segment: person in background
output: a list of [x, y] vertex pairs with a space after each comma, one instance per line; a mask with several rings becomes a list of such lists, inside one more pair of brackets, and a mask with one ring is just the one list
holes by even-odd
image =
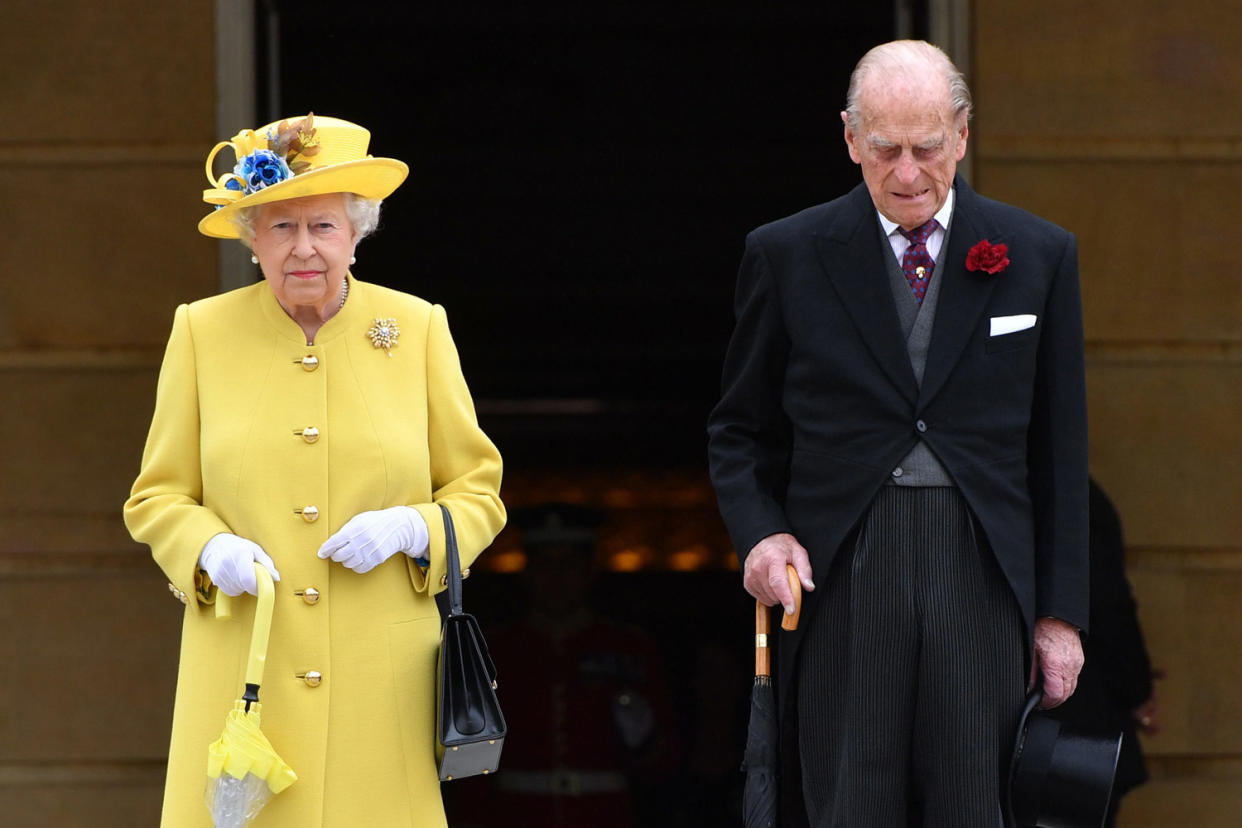
[[1105, 492], [1092, 477], [1089, 491], [1091, 636], [1085, 641], [1085, 661], [1074, 696], [1049, 714], [1083, 733], [1095, 732], [1103, 735], [1124, 734], [1105, 828], [1114, 827], [1121, 797], [1148, 779], [1138, 732], [1155, 735], [1161, 728], [1152, 680], [1161, 675], [1153, 670], [1137, 614], [1137, 607], [1126, 571], [1123, 532], [1119, 514]]
[[679, 747], [657, 642], [642, 630], [604, 617], [592, 603], [592, 586], [597, 577], [596, 533], [605, 516], [600, 510], [576, 504], [550, 503], [514, 510], [510, 520], [521, 532], [527, 563], [520, 578], [529, 600], [515, 624], [488, 630], [489, 648], [502, 674], [499, 691], [509, 730], [499, 772], [487, 779], [468, 780], [451, 794], [450, 811], [455, 825], [485, 828], [535, 824], [544, 828], [635, 828], [659, 824], [645, 809], [661, 792], [652, 790], [679, 762]]
[[[405, 163], [368, 155], [369, 131], [351, 122], [310, 115], [240, 132], [211, 151], [205, 200], [217, 207], [198, 223], [208, 237], [238, 239], [253, 251], [262, 282], [177, 308], [160, 375], [147, 444], [123, 517], [134, 539], [147, 544], [185, 610], [162, 824], [174, 828], [211, 825], [203, 800], [206, 752], [241, 689], [255, 603], [235, 600], [232, 620], [217, 620], [210, 606], [219, 594], [256, 593], [256, 563], [278, 583], [262, 693], [264, 733], [299, 778], [261, 813], [263, 826], [445, 826], [434, 752], [435, 674], [440, 622], [434, 599], [445, 577], [443, 504], [453, 515], [463, 565], [468, 566], [504, 526], [500, 455], [478, 425], [443, 307], [354, 278], [356, 244], [377, 226], [381, 201], [406, 179]], [[237, 154], [234, 172], [215, 178], [211, 161], [227, 145]]]

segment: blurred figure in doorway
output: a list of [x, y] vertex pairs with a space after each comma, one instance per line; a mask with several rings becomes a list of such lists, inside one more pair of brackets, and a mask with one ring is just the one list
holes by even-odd
[[1137, 607], [1125, 568], [1125, 549], [1119, 513], [1094, 478], [1089, 479], [1090, 635], [1085, 642], [1085, 663], [1080, 675], [1076, 693], [1064, 704], [1049, 714], [1075, 727], [1109, 733], [1124, 733], [1113, 793], [1105, 828], [1115, 827], [1120, 797], [1147, 781], [1148, 777], [1137, 732], [1153, 735], [1161, 730], [1152, 681], [1161, 675], [1153, 672], [1137, 615]]
[[548, 828], [630, 828], [659, 824], [647, 809], [663, 802], [664, 782], [675, 768], [679, 751], [656, 641], [644, 631], [605, 619], [589, 601], [596, 574], [596, 533], [605, 516], [600, 511], [575, 504], [553, 503], [520, 509], [511, 514], [513, 525], [520, 529], [528, 561], [521, 578], [530, 598], [521, 617], [512, 626], [488, 631], [490, 650], [502, 670], [499, 688], [509, 730], [499, 772], [492, 777], [466, 781], [453, 794], [449, 811], [454, 824], [479, 828], [534, 824]]

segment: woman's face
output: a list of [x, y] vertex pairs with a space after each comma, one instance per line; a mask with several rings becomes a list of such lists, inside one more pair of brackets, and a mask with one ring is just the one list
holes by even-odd
[[295, 309], [314, 309], [323, 319], [325, 311], [338, 301], [342, 283], [356, 246], [356, 235], [346, 212], [344, 194], [335, 193], [291, 199], [262, 205], [254, 222], [253, 251], [258, 260], [265, 279], [282, 307], [292, 314]]

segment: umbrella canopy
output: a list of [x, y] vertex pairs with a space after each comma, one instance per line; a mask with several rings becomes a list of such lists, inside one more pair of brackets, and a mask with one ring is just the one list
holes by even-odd
[[[756, 666], [743, 768], [746, 774], [743, 796], [743, 819], [745, 828], [775, 828], [777, 822], [779, 791], [777, 781], [779, 724], [771, 676], [771, 665], [769, 641], [770, 627], [770, 609], [757, 600], [755, 614], [756, 634], [755, 638]], [[801, 609], [801, 594], [800, 583], [793, 567], [788, 565], [787, 573], [795, 601], [795, 613], [783, 617], [782, 628], [788, 630], [796, 629]]]
[[[257, 694], [262, 681], [274, 602], [274, 590], [270, 574], [263, 565], [255, 563], [258, 596], [245, 679], [245, 692], [227, 715], [223, 733], [208, 749], [208, 778], [205, 800], [216, 828], [243, 828], [251, 823], [272, 796], [281, 792], [297, 779], [296, 774], [280, 757], [260, 729], [260, 707]], [[217, 597], [217, 617], [229, 618], [229, 601], [221, 592]]]

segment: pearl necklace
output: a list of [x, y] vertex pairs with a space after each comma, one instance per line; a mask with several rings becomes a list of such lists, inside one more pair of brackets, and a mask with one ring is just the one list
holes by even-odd
[[338, 310], [343, 307], [348, 296], [349, 288], [348, 277], [344, 277], [342, 284], [342, 289], [340, 302], [338, 306]]

